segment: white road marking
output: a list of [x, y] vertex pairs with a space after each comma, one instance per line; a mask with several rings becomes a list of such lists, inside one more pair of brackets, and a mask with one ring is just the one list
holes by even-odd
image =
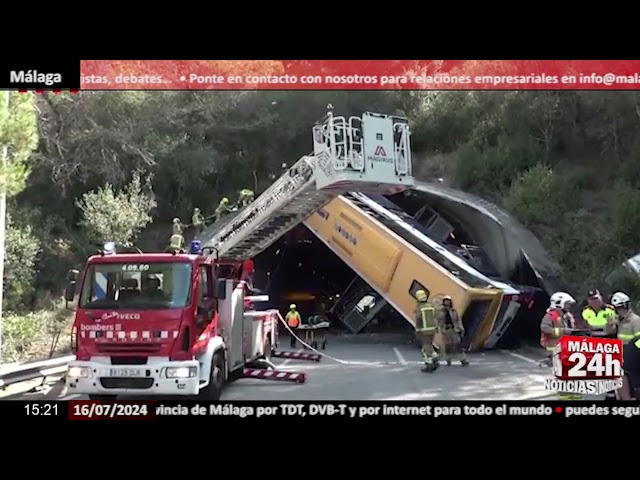
[[[284, 367], [294, 358], [290, 358], [285, 360], [281, 363], [281, 364], [276, 367]], [[305, 351], [303, 350], [305, 349], [301, 348], [300, 349], [295, 352], [297, 353], [301, 353]]]
[[400, 363], [400, 364], [405, 365], [409, 364], [408, 363], [402, 354], [397, 347], [393, 347], [393, 350]]
[[538, 365], [539, 364], [541, 360], [536, 360], [519, 354], [514, 352], [508, 351], [503, 351], [503, 353], [507, 353], [506, 354], [532, 364]]
[[68, 395], [58, 399], [64, 401], [69, 400], [77, 399], [81, 398], [81, 395], [79, 394], [74, 394], [72, 395]]

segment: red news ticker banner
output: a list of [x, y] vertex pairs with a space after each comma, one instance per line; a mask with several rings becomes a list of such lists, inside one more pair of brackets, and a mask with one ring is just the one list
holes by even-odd
[[194, 61], [172, 60], [82, 60], [81, 65], [81, 90], [320, 90], [559, 90], [640, 90], [640, 60], [571, 60], [567, 61], [551, 60], [293, 60], [208, 60]]

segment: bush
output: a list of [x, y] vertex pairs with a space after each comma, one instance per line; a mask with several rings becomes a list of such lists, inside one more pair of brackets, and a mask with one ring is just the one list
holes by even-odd
[[65, 309], [63, 302], [57, 302], [53, 310], [43, 310], [22, 315], [11, 312], [3, 316], [3, 345], [1, 362], [10, 362], [45, 359], [50, 357], [57, 353], [68, 353], [69, 342], [65, 340], [70, 331], [73, 315], [72, 311]]
[[567, 185], [563, 185], [562, 179], [554, 174], [553, 170], [541, 164], [539, 164], [523, 173], [512, 185], [505, 202], [508, 209], [520, 219], [526, 226], [545, 225], [554, 226], [571, 207], [573, 197]]
[[619, 267], [612, 272], [606, 279], [606, 285], [609, 293], [614, 293], [621, 290], [632, 298], [632, 300], [636, 300], [636, 305], [640, 305], [640, 278], [634, 273], [624, 267]]
[[19, 228], [13, 224], [11, 217], [7, 214], [7, 224], [5, 234], [5, 266], [3, 293], [3, 310], [22, 312], [32, 304], [35, 290], [36, 267], [38, 262], [38, 255], [41, 251], [40, 241], [33, 235], [31, 227], [27, 226]]
[[613, 190], [611, 198], [611, 233], [613, 245], [618, 247], [618, 252], [613, 252], [626, 259], [631, 256], [637, 254], [640, 247], [638, 243], [638, 238], [640, 238], [640, 191], [625, 181], [621, 181], [616, 184]]
[[462, 190], [469, 189], [487, 195], [495, 197], [511, 185], [513, 179], [518, 178], [520, 174], [539, 163], [540, 159], [544, 158], [544, 154], [539, 144], [532, 140], [525, 139], [517, 140], [500, 137], [496, 146], [490, 146], [481, 148], [468, 144], [460, 149], [456, 164], [456, 182]]

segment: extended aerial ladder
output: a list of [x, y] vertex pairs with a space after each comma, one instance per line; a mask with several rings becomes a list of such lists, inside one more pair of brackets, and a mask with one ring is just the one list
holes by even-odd
[[215, 248], [220, 259], [241, 260], [251, 258], [262, 252], [285, 234], [341, 193], [359, 191], [384, 194], [393, 194], [413, 187], [409, 125], [406, 118], [370, 113], [366, 113], [359, 117], [339, 117], [330, 112], [313, 127], [313, 154], [302, 157], [254, 201], [219, 229], [214, 228], [204, 232], [198, 238], [204, 247]]

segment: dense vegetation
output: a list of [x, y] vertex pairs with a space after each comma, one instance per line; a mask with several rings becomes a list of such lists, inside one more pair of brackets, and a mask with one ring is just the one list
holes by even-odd
[[506, 207], [538, 235], [563, 268], [566, 278], [578, 292], [601, 283], [612, 267], [639, 250], [640, 224], [640, 100], [635, 92], [137, 92], [98, 92], [75, 95], [11, 95], [11, 116], [0, 116], [0, 141], [10, 144], [9, 165], [2, 172], [2, 187], [9, 190], [4, 309], [14, 313], [5, 316], [5, 359], [18, 358], [33, 350], [34, 339], [56, 325], [64, 325], [65, 314], [51, 307], [60, 296], [67, 268], [81, 264], [100, 239], [134, 240], [144, 248], [158, 248], [166, 243], [169, 221], [174, 215], [188, 220], [195, 205], [210, 214], [222, 195], [235, 198], [240, 188], [263, 189], [276, 177], [283, 162], [291, 162], [311, 149], [310, 127], [332, 104], [338, 114], [356, 114], [366, 110], [402, 114], [411, 118], [418, 178], [444, 177], [451, 185], [485, 196]]

